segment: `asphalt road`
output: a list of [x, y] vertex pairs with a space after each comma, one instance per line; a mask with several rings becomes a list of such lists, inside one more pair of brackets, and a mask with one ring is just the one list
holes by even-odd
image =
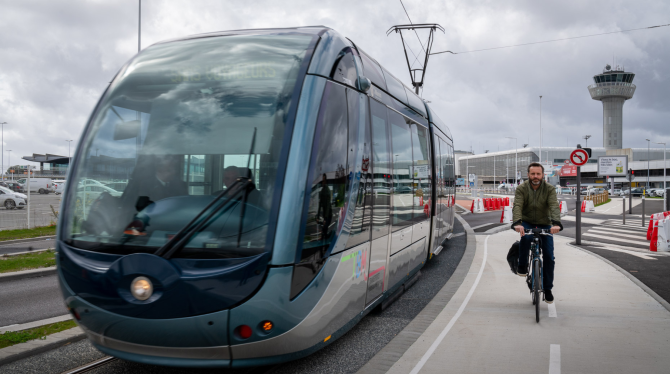
[[0, 283], [0, 326], [4, 327], [9, 325], [26, 323], [54, 317], [63, 315], [67, 313], [57, 281], [56, 275], [18, 280]]
[[[382, 312], [373, 311], [341, 338], [325, 348], [305, 358], [277, 366], [271, 369], [273, 374], [328, 373], [352, 373], [358, 370], [389, 342], [426, 306], [449, 279], [458, 265], [465, 250], [466, 242], [463, 226], [456, 219], [455, 224], [455, 236], [446, 242], [445, 249], [425, 265], [418, 281], [397, 300]], [[49, 352], [18, 361], [0, 368], [0, 372], [35, 373], [59, 373], [98, 359], [103, 355], [91, 345], [87, 339]], [[91, 372], [96, 373], [155, 373], [159, 374], [192, 373], [193, 369], [170, 368], [147, 365], [118, 360]], [[270, 368], [258, 368], [241, 370], [228, 370], [224, 372], [240, 374], [265, 373]], [[214, 370], [197, 370], [198, 373], [222, 373], [221, 369]]]
[[0, 243], [0, 255], [7, 254], [37, 250], [44, 249], [53, 249], [55, 246], [55, 239], [42, 239], [38, 240], [17, 243], [3, 244]]

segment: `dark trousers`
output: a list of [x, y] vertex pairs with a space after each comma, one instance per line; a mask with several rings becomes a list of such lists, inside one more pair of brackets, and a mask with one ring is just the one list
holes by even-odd
[[[543, 266], [542, 270], [543, 276], [543, 290], [551, 290], [553, 286], [555, 262], [553, 236], [541, 235], [540, 238], [540, 247], [542, 251], [542, 260]], [[528, 258], [531, 244], [534, 239], [533, 235], [525, 235], [520, 239], [519, 254], [519, 266], [524, 267], [528, 267]], [[534, 225], [522, 222], [524, 229], [527, 230], [534, 228], [546, 229], [550, 229], [551, 225]]]

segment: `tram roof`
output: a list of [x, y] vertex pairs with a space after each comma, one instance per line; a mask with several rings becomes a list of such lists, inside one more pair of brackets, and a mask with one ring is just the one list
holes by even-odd
[[310, 74], [319, 75], [330, 78], [334, 63], [338, 60], [343, 49], [348, 47], [353, 48], [365, 57], [363, 61], [363, 73], [373, 84], [425, 118], [435, 127], [439, 129], [443, 134], [453, 141], [452, 135], [447, 125], [438, 117], [433, 109], [411, 89], [394, 76], [377, 61], [361, 49], [352, 41], [331, 28], [321, 25], [312, 26], [281, 28], [252, 29], [220, 31], [193, 35], [166, 40], [156, 43], [159, 44], [201, 38], [236, 35], [250, 35], [284, 33], [288, 32], [319, 36], [321, 40], [315, 49], [309, 69]]

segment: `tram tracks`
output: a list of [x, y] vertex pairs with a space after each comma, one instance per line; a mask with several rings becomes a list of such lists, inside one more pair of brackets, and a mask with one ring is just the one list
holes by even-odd
[[64, 372], [61, 374], [76, 374], [85, 373], [95, 369], [99, 368], [117, 360], [117, 358], [110, 356], [105, 356], [105, 357], [73, 369]]
[[[110, 356], [106, 356], [102, 358], [78, 367], [73, 369], [68, 370], [61, 373], [62, 374], [80, 374], [88, 372], [102, 367], [118, 360], [117, 358]], [[277, 370], [282, 364], [277, 364], [277, 365], [257, 367], [252, 369], [244, 374], [271, 374]]]

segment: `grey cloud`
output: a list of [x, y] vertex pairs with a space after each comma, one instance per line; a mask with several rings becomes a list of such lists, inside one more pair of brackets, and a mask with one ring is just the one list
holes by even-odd
[[[505, 136], [517, 136], [520, 143], [539, 144], [539, 94], [544, 96], [542, 104], [543, 145], [550, 146], [574, 145], [584, 133], [593, 135], [588, 144], [599, 145], [602, 141], [602, 104], [590, 99], [586, 87], [614, 54], [620, 62], [636, 73], [637, 93], [624, 107], [624, 146], [645, 146], [647, 137], [669, 140], [667, 98], [669, 94], [667, 61], [670, 57], [670, 28], [665, 28], [461, 55], [442, 54], [431, 57], [423, 95], [452, 130], [457, 149], [469, 148], [471, 141], [476, 151], [506, 149], [514, 145]], [[116, 72], [137, 52], [137, 1], [36, 1], [4, 2], [0, 16], [3, 31], [0, 46], [0, 120], [11, 123], [5, 130], [5, 148], [14, 149], [12, 159], [35, 152], [68, 153], [66, 140], [78, 138], [93, 107]], [[594, 1], [540, 2], [524, 0], [502, 2], [481, 0], [452, 2], [405, 0], [405, 5], [415, 23], [436, 22], [445, 26], [446, 34], [436, 34], [434, 50], [462, 51], [597, 33], [667, 23], [670, 5], [667, 1]], [[385, 32], [391, 25], [409, 23], [399, 3], [395, 1], [298, 1], [199, 1], [195, 2], [143, 1], [143, 48], [162, 40], [192, 34], [231, 29], [298, 26], [322, 24], [332, 27], [353, 40], [405, 83], [410, 84], [399, 36], [395, 34], [386, 37]], [[411, 47], [417, 53], [422, 47], [410, 36]]]

